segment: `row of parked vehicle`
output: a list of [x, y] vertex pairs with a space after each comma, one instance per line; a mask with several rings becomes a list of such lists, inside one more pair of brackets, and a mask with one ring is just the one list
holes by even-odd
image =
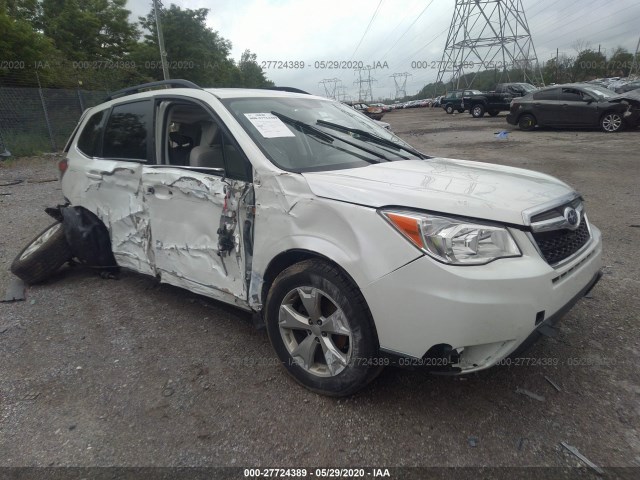
[[626, 127], [636, 127], [640, 121], [640, 82], [628, 82], [616, 85], [618, 92], [606, 87], [601, 80], [582, 83], [553, 85], [539, 89], [529, 83], [510, 83], [498, 84], [491, 92], [482, 92], [478, 90], [452, 90], [441, 100], [441, 106], [448, 114], [468, 112], [476, 119], [486, 115], [495, 116], [504, 111], [508, 112], [507, 122], [524, 130], [532, 130], [538, 126], [547, 127], [582, 127], [586, 128], [599, 127], [606, 132], [617, 132]]

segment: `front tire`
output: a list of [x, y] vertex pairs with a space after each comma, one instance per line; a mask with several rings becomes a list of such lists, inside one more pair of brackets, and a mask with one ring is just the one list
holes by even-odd
[[39, 283], [45, 280], [55, 273], [61, 266], [72, 258], [72, 251], [66, 239], [63, 224], [56, 222], [48, 227], [31, 241], [17, 256], [14, 260], [11, 266], [11, 272], [28, 284], [34, 284]]
[[621, 131], [624, 127], [624, 121], [622, 115], [618, 113], [614, 112], [606, 112], [602, 117], [600, 121], [600, 125], [602, 130], [607, 133], [613, 133]]
[[266, 322], [269, 339], [284, 367], [295, 380], [312, 391], [329, 396], [344, 396], [352, 394], [366, 386], [381, 370], [377, 357], [378, 343], [372, 318], [367, 305], [359, 289], [337, 268], [322, 260], [312, 259], [295, 264], [280, 273], [271, 286], [266, 303]]
[[480, 118], [484, 116], [485, 110], [484, 106], [480, 104], [479, 104], [472, 106], [471, 113], [474, 118]]
[[452, 105], [447, 105], [445, 108], [446, 113], [448, 114], [452, 114], [454, 113], [454, 109]]

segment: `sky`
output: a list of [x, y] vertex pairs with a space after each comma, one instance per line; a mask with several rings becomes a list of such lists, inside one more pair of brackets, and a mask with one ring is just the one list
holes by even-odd
[[[332, 87], [333, 81], [322, 84], [323, 80], [340, 79], [345, 94], [356, 100], [358, 93], [358, 73], [345, 67], [360, 65], [378, 67], [371, 71], [373, 98], [394, 98], [396, 89], [392, 75], [407, 72], [406, 93], [413, 96], [426, 84], [436, 79], [455, 6], [455, 0], [210, 0], [164, 0], [165, 7], [172, 3], [185, 8], [209, 8], [207, 25], [233, 44], [232, 57], [237, 60], [247, 48], [257, 55], [258, 62], [293, 62], [293, 68], [272, 68], [283, 64], [264, 64], [266, 76], [277, 85], [295, 87], [316, 94], [325, 94], [325, 85]], [[544, 61], [556, 56], [556, 48], [568, 55], [575, 55], [577, 47], [587, 47], [609, 53], [619, 45], [634, 53], [640, 36], [640, 0], [521, 0], [538, 59]], [[129, 0], [127, 6], [134, 18], [149, 12], [152, 1], [147, 0]], [[340, 68], [322, 68], [321, 61], [337, 63]]]

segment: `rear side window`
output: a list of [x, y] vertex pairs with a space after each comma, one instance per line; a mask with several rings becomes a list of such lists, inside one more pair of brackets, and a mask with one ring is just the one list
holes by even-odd
[[545, 90], [538, 92], [533, 95], [534, 100], [557, 100], [558, 98], [559, 89], [548, 89], [550, 90]]
[[89, 157], [96, 157], [100, 155], [100, 142], [102, 134], [103, 124], [103, 120], [106, 112], [103, 110], [92, 115], [88, 120], [78, 140], [77, 146], [79, 150]]
[[153, 126], [152, 104], [149, 100], [118, 105], [113, 108], [104, 132], [103, 157], [110, 158], [128, 159], [146, 162], [150, 160], [150, 139]]

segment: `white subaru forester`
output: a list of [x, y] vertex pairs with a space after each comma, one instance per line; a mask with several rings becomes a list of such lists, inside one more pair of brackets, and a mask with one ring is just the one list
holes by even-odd
[[304, 386], [327, 395], [348, 395], [367, 385], [386, 364], [425, 366], [440, 373], [465, 373], [487, 368], [534, 341], [542, 327], [553, 323], [599, 280], [601, 261], [601, 234], [588, 220], [579, 194], [566, 184], [548, 175], [504, 166], [426, 156], [348, 106], [324, 98], [288, 91], [233, 89], [202, 89], [188, 82], [175, 80], [143, 85], [117, 92], [110, 100], [85, 112], [67, 146], [61, 166], [65, 205], [49, 212], [60, 221], [27, 246], [14, 264], [14, 272], [34, 282], [40, 277], [29, 277], [41, 252], [47, 252], [47, 263], [40, 259], [38, 275], [74, 257], [82, 262], [107, 269], [123, 267], [258, 314], [265, 323], [271, 343], [287, 371]]

